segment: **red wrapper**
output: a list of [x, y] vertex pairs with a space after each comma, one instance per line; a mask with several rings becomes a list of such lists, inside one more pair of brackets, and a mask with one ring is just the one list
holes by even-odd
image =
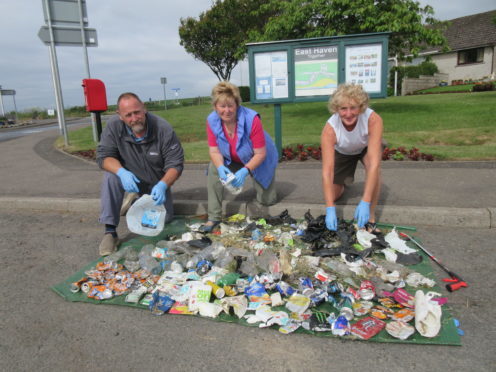
[[386, 323], [380, 320], [373, 317], [367, 317], [358, 321], [351, 326], [351, 333], [356, 336], [362, 339], [367, 340], [374, 336], [378, 333], [385, 327]]

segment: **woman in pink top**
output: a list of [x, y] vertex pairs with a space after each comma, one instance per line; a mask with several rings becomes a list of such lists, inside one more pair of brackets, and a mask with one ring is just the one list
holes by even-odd
[[253, 177], [258, 202], [263, 205], [271, 205], [276, 202], [275, 171], [278, 161], [278, 156], [276, 148], [271, 138], [263, 129], [259, 114], [253, 110], [241, 105], [241, 99], [238, 87], [228, 82], [220, 82], [212, 89], [212, 101], [214, 109], [207, 118], [206, 128], [208, 140], [210, 160], [208, 175], [208, 222], [201, 228], [205, 232], [209, 232], [221, 221], [222, 203], [224, 188], [220, 180], [224, 181], [229, 177], [233, 177], [232, 186], [239, 188], [243, 186], [247, 176]]

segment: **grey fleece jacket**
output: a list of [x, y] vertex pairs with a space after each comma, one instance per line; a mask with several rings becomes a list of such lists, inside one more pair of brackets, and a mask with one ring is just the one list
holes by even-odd
[[140, 190], [144, 182], [148, 187], [152, 187], [161, 179], [168, 169], [175, 168], [181, 174], [183, 169], [184, 155], [182, 147], [171, 125], [164, 119], [150, 113], [146, 113], [147, 135], [146, 139], [140, 142], [136, 142], [126, 129], [126, 124], [116, 115], [112, 117], [107, 121], [107, 125], [103, 131], [100, 142], [97, 148], [97, 152], [96, 159], [99, 166], [103, 169], [103, 162], [106, 157], [112, 157], [118, 159], [124, 168], [130, 171], [140, 179]]

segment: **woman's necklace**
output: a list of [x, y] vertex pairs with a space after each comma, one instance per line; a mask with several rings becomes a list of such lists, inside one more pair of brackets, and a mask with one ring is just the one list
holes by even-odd
[[229, 126], [226, 124], [224, 124], [225, 130], [226, 128], [227, 133], [230, 138], [233, 138], [235, 134], [237, 123], [233, 124], [235, 125]]

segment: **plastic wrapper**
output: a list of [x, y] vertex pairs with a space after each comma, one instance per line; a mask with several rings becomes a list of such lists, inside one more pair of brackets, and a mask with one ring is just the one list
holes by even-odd
[[352, 334], [362, 339], [366, 340], [374, 336], [382, 330], [386, 326], [385, 322], [375, 318], [371, 317], [367, 317], [362, 319], [361, 319], [352, 325], [350, 330]]
[[247, 297], [250, 303], [250, 308], [256, 308], [261, 305], [270, 304], [270, 296], [266, 291], [264, 285], [257, 282], [253, 282], [250, 286], [246, 288], [244, 293]]
[[406, 242], [400, 238], [396, 230], [397, 229], [394, 229], [386, 235], [384, 239], [390, 246], [392, 248], [404, 254], [414, 253], [417, 251], [407, 246]]
[[190, 289], [188, 307], [190, 311], [194, 312], [198, 311], [199, 307], [199, 303], [204, 302], [209, 302], [210, 300], [212, 289], [211, 287], [200, 282], [196, 282]]
[[247, 298], [243, 295], [231, 297], [226, 297], [220, 300], [221, 305], [225, 313], [228, 314], [230, 313], [230, 309], [232, 308], [235, 315], [240, 319], [245, 315], [248, 306], [248, 302]]
[[402, 321], [392, 321], [387, 324], [385, 328], [388, 333], [389, 334], [394, 337], [403, 340], [405, 340], [412, 335], [415, 331], [414, 327]]
[[258, 326], [262, 328], [271, 326], [275, 324], [282, 326], [286, 325], [289, 321], [289, 317], [287, 313], [283, 311], [273, 311], [269, 306], [263, 305], [257, 308], [255, 315], [261, 320], [261, 324]]
[[301, 294], [295, 293], [287, 300], [286, 307], [289, 311], [301, 314], [305, 312], [308, 308], [311, 302], [309, 298]]
[[198, 306], [199, 313], [200, 315], [205, 317], [216, 318], [223, 310], [222, 306], [216, 303], [200, 302]]

